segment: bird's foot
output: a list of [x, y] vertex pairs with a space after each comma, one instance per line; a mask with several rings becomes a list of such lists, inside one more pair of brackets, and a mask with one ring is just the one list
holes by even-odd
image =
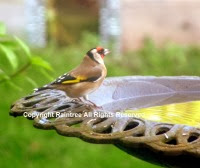
[[89, 106], [91, 106], [95, 108], [96, 109], [102, 110], [103, 109], [102, 106], [98, 106], [93, 102], [87, 99], [83, 98], [74, 98], [73, 97], [72, 102], [81, 102], [87, 104]]
[[79, 101], [83, 102], [81, 98], [74, 98], [73, 97], [72, 102], [79, 102]]
[[102, 106], [98, 106], [93, 102], [89, 100], [85, 100], [88, 102], [96, 109], [102, 110], [103, 109]]

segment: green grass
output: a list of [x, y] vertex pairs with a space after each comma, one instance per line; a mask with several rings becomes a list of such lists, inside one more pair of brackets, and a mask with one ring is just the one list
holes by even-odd
[[[130, 168], [155, 168], [159, 166], [147, 163], [129, 155], [112, 145], [91, 144], [83, 141], [77, 138], [65, 137], [59, 135], [53, 130], [41, 130], [37, 129], [32, 126], [32, 121], [26, 119], [22, 117], [15, 118], [8, 115], [10, 104], [15, 100], [31, 92], [32, 92], [33, 86], [23, 86], [24, 81], [20, 78], [23, 89], [20, 91], [14, 90], [2, 84], [0, 86], [0, 121], [1, 125], [0, 130], [0, 167], [10, 168], [15, 167], [17, 168], [26, 167], [30, 168], [35, 167], [46, 167], [50, 168], [59, 167], [77, 168], [88, 167], [112, 167], [119, 168], [123, 167]], [[107, 56], [105, 60], [108, 70], [108, 76], [135, 75], [199, 75], [200, 73], [199, 65], [200, 55], [200, 49], [197, 47], [185, 47], [174, 44], [168, 44], [162, 48], [157, 48], [151, 41], [147, 41], [145, 47], [135, 52], [127, 53], [120, 58], [122, 59], [113, 59], [111, 55]], [[54, 78], [66, 72], [78, 65], [86, 51], [94, 46], [98, 45], [98, 39], [96, 36], [89, 34], [84, 34], [83, 40], [81, 41], [79, 45], [73, 45], [62, 48], [56, 48], [52, 43], [48, 48], [40, 50], [34, 50], [34, 54], [39, 55], [44, 59], [51, 63], [54, 71], [49, 74]], [[40, 77], [37, 72], [33, 71], [34, 80], [41, 85], [51, 81]]]

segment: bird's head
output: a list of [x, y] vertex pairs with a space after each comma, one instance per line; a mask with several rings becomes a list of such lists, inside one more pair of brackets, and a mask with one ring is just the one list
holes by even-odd
[[111, 52], [107, 49], [103, 49], [105, 48], [98, 46], [98, 47], [90, 49], [87, 53], [88, 56], [94, 61], [95, 61], [99, 63], [103, 63], [103, 58], [104, 60], [105, 55], [109, 54]]

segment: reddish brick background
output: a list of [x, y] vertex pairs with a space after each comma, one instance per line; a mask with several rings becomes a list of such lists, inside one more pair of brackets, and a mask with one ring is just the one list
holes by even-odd
[[200, 0], [121, 0], [121, 18], [122, 34], [121, 38], [122, 42], [122, 48], [125, 50], [130, 49], [134, 49], [142, 46], [145, 37], [151, 37], [157, 44], [161, 45], [167, 41], [171, 41], [183, 44], [193, 44], [200, 43]]

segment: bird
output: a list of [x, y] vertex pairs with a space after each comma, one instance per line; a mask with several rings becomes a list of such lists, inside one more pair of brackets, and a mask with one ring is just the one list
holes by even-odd
[[82, 98], [87, 101], [91, 102], [92, 104], [96, 106], [96, 105], [90, 101], [88, 95], [98, 89], [101, 85], [105, 78], [107, 74], [107, 69], [104, 63], [104, 57], [108, 54], [110, 53], [109, 49], [105, 49], [102, 47], [98, 46], [98, 47], [90, 49], [86, 54], [83, 59], [79, 66], [78, 66], [67, 73], [63, 75], [62, 75], [52, 82], [40, 88], [35, 89], [34, 91], [36, 92], [47, 89], [52, 89], [61, 90], [65, 92], [68, 97], [73, 98], [77, 98], [80, 100]]

